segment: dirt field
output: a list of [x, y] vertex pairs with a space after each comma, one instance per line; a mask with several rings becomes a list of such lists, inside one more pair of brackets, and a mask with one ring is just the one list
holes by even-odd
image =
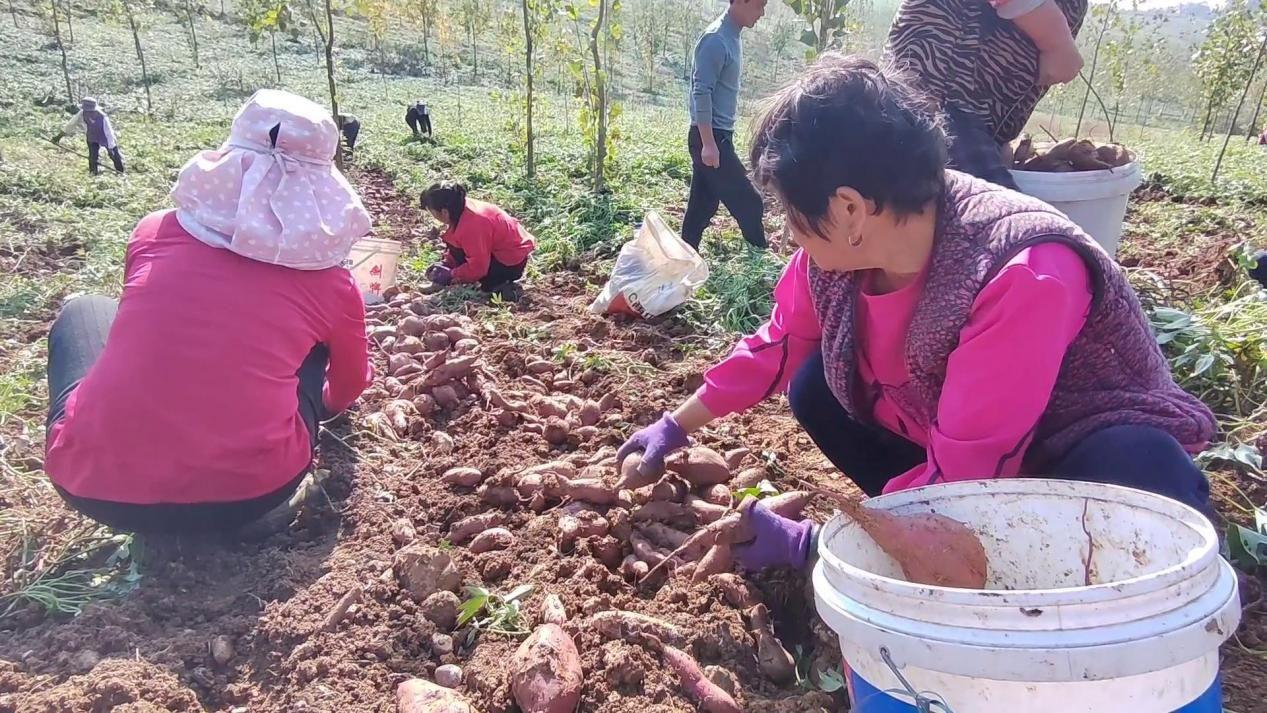
[[[622, 324], [589, 315], [585, 308], [606, 276], [583, 270], [551, 274], [531, 284], [519, 305], [470, 304], [458, 312], [471, 317], [484, 377], [509, 394], [523, 389], [525, 368], [535, 357], [558, 365], [540, 380], [549, 392], [595, 402], [612, 393], [618, 402], [591, 432], [569, 434], [557, 447], [526, 427], [502, 425], [490, 406], [477, 397], [414, 424], [406, 438], [336, 422], [322, 442], [320, 467], [329, 470], [326, 505], [307, 514], [286, 533], [261, 543], [146, 540], [144, 577], [139, 590], [118, 602], [94, 605], [74, 620], [47, 620], [34, 608], [0, 632], [0, 711], [395, 711], [395, 685], [447, 663], [461, 664], [469, 697], [485, 713], [511, 712], [506, 665], [519, 639], [485, 631], [468, 644], [469, 628], [444, 632], [433, 620], [447, 618], [417, 601], [417, 583], [404, 574], [421, 558], [450, 557], [463, 582], [503, 593], [526, 583], [536, 588], [523, 602], [523, 618], [530, 627], [547, 592], [561, 596], [584, 663], [585, 685], [580, 711], [636, 713], [696, 710], [659, 659], [641, 646], [604, 636], [586, 622], [594, 612], [615, 609], [640, 612], [681, 628], [684, 649], [730, 673], [746, 711], [843, 711], [845, 697], [795, 685], [775, 686], [757, 668], [754, 643], [741, 614], [712, 583], [634, 585], [596, 559], [597, 542], [586, 540], [564, 554], [557, 547], [558, 508], [493, 507], [472, 489], [441, 484], [440, 476], [455, 465], [477, 467], [487, 480], [561, 457], [583, 465], [617, 447], [631, 424], [644, 424], [691, 392], [715, 354], [702, 350], [674, 321]], [[747, 447], [780, 490], [795, 489], [794, 475], [843, 491], [851, 487], [826, 462], [776, 401], [722, 424], [701, 439], [719, 450]], [[832, 634], [812, 616], [803, 578], [780, 573], [755, 580], [761, 599], [773, 610], [780, 639], [812, 668], [834, 669], [840, 662]], [[1267, 711], [1267, 663], [1243, 647], [1267, 646], [1267, 625], [1259, 612], [1261, 588], [1249, 583], [1243, 644], [1229, 643], [1224, 676], [1230, 711]], [[385, 177], [360, 173], [355, 179], [387, 237], [419, 240], [412, 200], [398, 198]], [[477, 554], [448, 541], [449, 527], [464, 516], [499, 511], [516, 538], [510, 549]], [[371, 315], [388, 326], [413, 312], [448, 313], [444, 299], [408, 296]], [[386, 404], [386, 354], [378, 354], [379, 383], [349, 418], [362, 423]], [[444, 653], [434, 634], [452, 634], [454, 652]], [[437, 445], [441, 432], [452, 438], [452, 451]]]

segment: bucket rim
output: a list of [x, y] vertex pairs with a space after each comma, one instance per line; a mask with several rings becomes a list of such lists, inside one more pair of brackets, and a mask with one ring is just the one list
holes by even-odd
[[1054, 172], [1048, 171], [1032, 171], [1020, 169], [1008, 169], [1012, 175], [1030, 181], [1049, 183], [1099, 183], [1106, 179], [1119, 180], [1132, 179], [1142, 173], [1142, 164], [1137, 160], [1120, 166], [1102, 169], [1083, 171]]
[[[1158, 570], [1127, 579], [1084, 586], [1004, 590], [968, 589], [916, 583], [875, 573], [848, 563], [829, 550], [828, 542], [849, 522], [838, 512], [824, 526], [818, 542], [818, 557], [827, 565], [849, 578], [860, 581], [873, 588], [883, 588], [896, 597], [935, 598], [949, 604], [980, 604], [986, 598], [991, 604], [1021, 607], [1049, 606], [1111, 600], [1154, 591], [1200, 575], [1218, 555], [1218, 537], [1211, 522], [1195, 509], [1160, 495], [1124, 486], [1049, 478], [1005, 478], [944, 483], [892, 493], [868, 499], [866, 507], [878, 502], [885, 509], [939, 499], [965, 497], [984, 492], [1007, 495], [1052, 494], [1118, 503], [1129, 500], [1195, 529], [1201, 542], [1179, 562]], [[1125, 498], [1105, 497], [1116, 492]]]
[[352, 250], [358, 245], [367, 244], [375, 246], [389, 247], [394, 248], [399, 251], [403, 251], [404, 246], [400, 241], [386, 238], [365, 237], [353, 243]]

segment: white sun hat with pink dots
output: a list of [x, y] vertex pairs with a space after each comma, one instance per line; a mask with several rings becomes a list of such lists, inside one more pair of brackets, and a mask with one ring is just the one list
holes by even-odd
[[[235, 116], [228, 141], [218, 150], [200, 152], [182, 168], [171, 192], [180, 224], [199, 240], [215, 247], [227, 249], [251, 259], [302, 270], [317, 270], [341, 265], [353, 244], [371, 231], [371, 219], [357, 194], [333, 163], [339, 133], [330, 113], [310, 100], [284, 91], [265, 89], [257, 92]], [[270, 136], [276, 126], [276, 141]]]

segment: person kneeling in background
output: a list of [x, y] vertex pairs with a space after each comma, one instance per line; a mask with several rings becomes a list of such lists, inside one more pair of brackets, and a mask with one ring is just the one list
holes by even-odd
[[434, 184], [421, 194], [421, 204], [434, 218], [448, 226], [441, 237], [447, 248], [441, 262], [429, 267], [426, 275], [434, 284], [444, 286], [455, 283], [477, 283], [482, 291], [499, 293], [509, 300], [517, 296], [517, 281], [523, 276], [529, 257], [535, 248], [534, 237], [513, 217], [496, 205], [467, 197], [466, 187], [459, 182], [445, 181]]
[[371, 381], [362, 297], [350, 273], [340, 266], [354, 242], [370, 231], [370, 217], [344, 177], [331, 164], [340, 137], [331, 114], [309, 100], [281, 91], [261, 90], [236, 115], [228, 141], [219, 150], [200, 152], [182, 168], [171, 194], [177, 208], [151, 213], [137, 224], [127, 249], [122, 299], [88, 295], [68, 302], [49, 334], [49, 395], [45, 470], [62, 498], [73, 508], [99, 522], [127, 531], [179, 533], [239, 531], [244, 537], [262, 536], [289, 524], [297, 506], [317, 488], [309, 475], [321, 420], [348, 407]]

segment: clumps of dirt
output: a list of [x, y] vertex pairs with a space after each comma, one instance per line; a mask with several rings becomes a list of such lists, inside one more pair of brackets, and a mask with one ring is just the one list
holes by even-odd
[[[73, 711], [112, 711], [122, 713], [145, 713], [203, 711], [197, 696], [166, 668], [143, 661], [124, 659], [110, 659], [97, 662], [81, 675], [75, 675], [50, 686], [31, 686], [31, 680], [16, 674], [10, 666], [0, 671], [0, 713], [61, 713]], [[37, 695], [29, 697], [14, 694], [35, 694], [34, 687], [40, 688]]]

